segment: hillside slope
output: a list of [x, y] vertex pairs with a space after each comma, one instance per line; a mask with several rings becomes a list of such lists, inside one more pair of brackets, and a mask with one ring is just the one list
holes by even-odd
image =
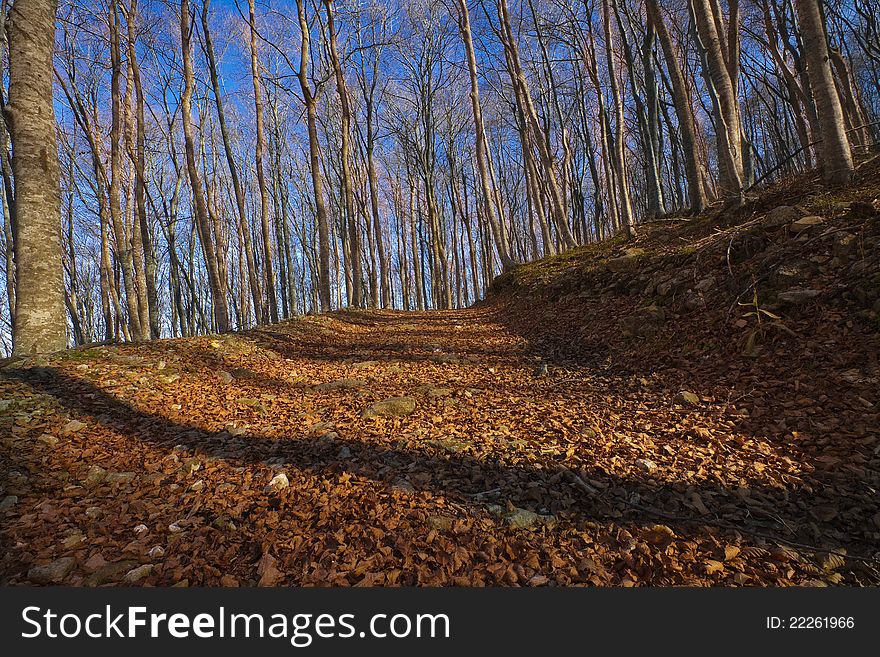
[[859, 179], [847, 189], [828, 191], [806, 177], [777, 187], [736, 213], [645, 225], [634, 244], [614, 241], [517, 268], [497, 280], [489, 299], [472, 309], [446, 312], [338, 312], [238, 334], [74, 350], [55, 356], [7, 363], [0, 372], [0, 584], [144, 585], [777, 585], [878, 584], [880, 462], [878, 292], [880, 288], [880, 173], [876, 163], [863, 166]]

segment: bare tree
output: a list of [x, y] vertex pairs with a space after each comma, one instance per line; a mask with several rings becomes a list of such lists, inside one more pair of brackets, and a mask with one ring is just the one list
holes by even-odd
[[826, 180], [831, 183], [840, 183], [849, 180], [853, 171], [853, 164], [849, 141], [846, 133], [843, 109], [831, 70], [830, 57], [824, 23], [819, 0], [796, 0], [796, 5], [799, 23], [804, 42], [804, 52], [811, 91], [815, 102], [821, 133], [822, 166]]
[[67, 347], [66, 319], [61, 238], [60, 167], [58, 157], [52, 87], [53, 53], [57, 4], [56, 0], [15, 0], [6, 23], [9, 42], [9, 102], [5, 109], [5, 118], [10, 130], [13, 151], [12, 166], [14, 177], [14, 236], [16, 275], [16, 306], [13, 326], [13, 353], [22, 355], [60, 350]]

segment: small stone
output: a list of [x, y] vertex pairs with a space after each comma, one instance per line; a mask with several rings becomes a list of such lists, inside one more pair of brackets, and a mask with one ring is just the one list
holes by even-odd
[[172, 533], [180, 533], [186, 530], [180, 525], [180, 521], [176, 521], [168, 526], [168, 530]]
[[234, 368], [230, 371], [231, 376], [237, 379], [245, 380], [258, 378], [258, 374], [249, 369], [245, 368], [238, 367]]
[[58, 583], [64, 579], [74, 568], [76, 564], [76, 560], [72, 557], [63, 557], [45, 565], [32, 567], [27, 574], [28, 579], [33, 582], [39, 584], [51, 584]]
[[103, 483], [106, 479], [108, 474], [106, 470], [96, 465], [91, 465], [83, 482], [89, 485], [97, 485]]
[[0, 514], [14, 507], [18, 503], [19, 499], [16, 495], [9, 495], [5, 497], [0, 502]]
[[102, 554], [98, 553], [95, 553], [84, 562], [83, 567], [88, 573], [93, 573], [108, 565]]
[[447, 516], [438, 515], [436, 516], [429, 516], [427, 519], [427, 523], [430, 528], [434, 530], [444, 531], [448, 531], [452, 529], [454, 522], [454, 518]]
[[189, 489], [191, 491], [196, 492], [200, 491], [204, 489], [206, 485], [204, 480], [199, 479], [190, 486]]
[[646, 473], [650, 473], [656, 470], [658, 466], [653, 461], [646, 459], [637, 459], [635, 462], [636, 467]]
[[778, 228], [796, 221], [802, 216], [800, 211], [791, 206], [779, 206], [770, 211], [761, 222], [762, 227], [769, 229]]
[[21, 494], [27, 491], [29, 478], [28, 476], [21, 472], [16, 470], [11, 470], [6, 474], [7, 490], [12, 494]]
[[47, 433], [43, 433], [36, 439], [50, 446], [54, 446], [58, 444], [59, 440], [56, 436]]
[[265, 487], [264, 492], [270, 492], [283, 490], [289, 488], [289, 481], [287, 475], [283, 473], [279, 473], [272, 478], [267, 486]]
[[218, 376], [223, 383], [228, 384], [232, 382], [233, 378], [232, 374], [226, 371], [222, 370], [218, 372]]
[[366, 361], [356, 362], [351, 365], [351, 368], [356, 370], [373, 369], [379, 365], [379, 361], [373, 360], [368, 360]]
[[100, 507], [94, 506], [86, 508], [85, 513], [86, 517], [91, 520], [97, 520], [103, 517], [104, 513]]
[[105, 480], [108, 483], [130, 483], [134, 481], [137, 476], [135, 472], [113, 472], [107, 474]]
[[818, 290], [807, 288], [794, 288], [780, 293], [777, 296], [778, 301], [786, 304], [795, 305], [803, 305], [817, 298], [821, 294]]
[[697, 395], [689, 391], [683, 390], [676, 394], [674, 400], [676, 404], [683, 405], [690, 405], [695, 406], [700, 404], [700, 399]]
[[471, 444], [466, 441], [454, 438], [445, 438], [426, 441], [428, 445], [441, 449], [446, 452], [451, 453], [458, 453], [468, 448]]
[[824, 223], [825, 219], [822, 217], [814, 215], [808, 215], [793, 222], [790, 227], [793, 233], [799, 233], [820, 224]]
[[157, 545], [150, 549], [148, 553], [148, 557], [155, 559], [163, 557], [165, 554], [165, 549], [161, 546]]
[[[412, 493], [416, 490], [414, 486], [407, 479], [399, 477], [392, 482], [392, 488], [398, 491], [406, 493]], [[880, 514], [877, 515], [880, 517]]]
[[640, 258], [644, 251], [640, 249], [629, 249], [625, 255], [608, 260], [608, 268], [613, 272], [620, 273], [632, 270], [636, 268]]
[[78, 420], [71, 420], [63, 427], [62, 432], [63, 435], [67, 435], [73, 433], [79, 432], [87, 426], [86, 424]]
[[128, 584], [136, 584], [140, 582], [151, 574], [153, 568], [153, 564], [144, 564], [127, 572], [123, 578], [123, 583]]
[[344, 446], [339, 450], [338, 457], [340, 459], [348, 459], [352, 458], [352, 452], [348, 446]]
[[180, 380], [180, 375], [175, 373], [175, 374], [164, 375], [159, 377], [159, 380], [163, 383], [168, 384], [172, 384]]
[[62, 538], [61, 544], [64, 548], [69, 549], [76, 547], [86, 541], [86, 538], [78, 528], [66, 531], [63, 540]]
[[656, 285], [656, 291], [659, 296], [664, 297], [668, 296], [675, 286], [675, 282], [672, 278], [661, 282]]
[[543, 524], [553, 523], [554, 517], [541, 515], [526, 509], [514, 507], [513, 509], [504, 513], [502, 517], [507, 525], [513, 529], [532, 529]]
[[140, 535], [145, 533], [149, 531], [149, 528], [144, 524], [139, 524], [134, 528], [134, 532], [136, 535]]
[[214, 527], [223, 531], [236, 531], [236, 526], [232, 520], [224, 516], [220, 516], [215, 518], [212, 524]]
[[454, 391], [450, 388], [440, 387], [435, 387], [431, 386], [426, 391], [426, 396], [432, 399], [438, 399], [448, 397], [452, 395]]
[[415, 411], [417, 405], [415, 399], [408, 397], [393, 397], [375, 403], [363, 411], [362, 417], [367, 418], [378, 417], [393, 417], [409, 415]]
[[335, 390], [340, 389], [347, 390], [360, 388], [367, 385], [367, 381], [360, 379], [352, 379], [345, 378], [321, 384], [315, 386], [314, 389], [323, 391], [328, 390]]
[[97, 570], [85, 580], [85, 585], [94, 587], [116, 582], [132, 569], [140, 565], [134, 561], [127, 560], [122, 562], [109, 563]]
[[857, 250], [858, 246], [858, 239], [856, 235], [848, 233], [837, 234], [834, 241], [833, 250], [834, 255], [839, 258], [847, 258]]

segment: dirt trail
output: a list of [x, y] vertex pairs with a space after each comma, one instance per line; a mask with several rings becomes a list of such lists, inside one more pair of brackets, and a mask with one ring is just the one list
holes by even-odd
[[0, 379], [3, 492], [0, 583], [214, 585], [751, 584], [871, 582], [873, 567], [790, 545], [773, 537], [865, 554], [871, 551], [852, 526], [871, 522], [869, 511], [814, 508], [818, 488], [815, 464], [796, 446], [742, 428], [743, 414], [734, 401], [700, 391], [684, 396], [662, 373], [620, 376], [611, 367], [545, 362], [495, 307], [440, 313], [345, 313], [307, 318], [242, 334], [73, 351], [58, 357], [5, 367]]

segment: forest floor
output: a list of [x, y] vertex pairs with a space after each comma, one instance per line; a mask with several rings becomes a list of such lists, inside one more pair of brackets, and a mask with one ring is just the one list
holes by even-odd
[[826, 191], [807, 177], [775, 188], [738, 212], [658, 222], [644, 226], [634, 244], [616, 240], [518, 268], [497, 280], [489, 299], [468, 310], [437, 312], [348, 311], [307, 317], [238, 334], [77, 349], [58, 355], [5, 363], [0, 376], [0, 583], [91, 585], [757, 585], [875, 585], [880, 583], [880, 320], [880, 222], [876, 165], [846, 190]]

